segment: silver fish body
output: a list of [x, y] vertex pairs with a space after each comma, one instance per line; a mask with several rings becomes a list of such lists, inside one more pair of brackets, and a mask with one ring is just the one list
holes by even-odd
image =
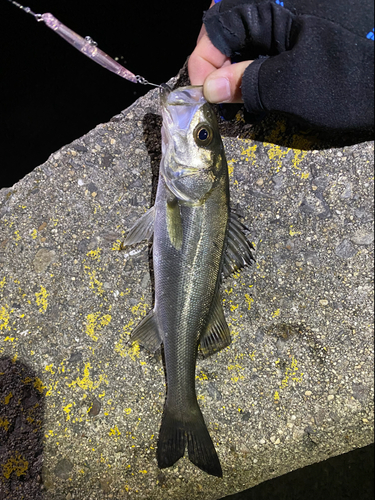
[[155, 206], [147, 212], [130, 232], [124, 243], [129, 245], [151, 236], [153, 229], [153, 257], [155, 280], [155, 302], [153, 310], [138, 326], [131, 337], [153, 351], [163, 342], [167, 380], [167, 395], [159, 437], [157, 455], [159, 468], [169, 467], [182, 457], [187, 446], [190, 460], [207, 473], [221, 477], [222, 469], [197, 401], [195, 386], [196, 359], [199, 344], [204, 355], [210, 355], [229, 345], [230, 335], [224, 316], [219, 289], [222, 276], [251, 262], [251, 246], [243, 234], [241, 224], [230, 212], [228, 171], [222, 142], [213, 110], [203, 97], [202, 88], [191, 86], [172, 91], [165, 89], [161, 97], [163, 118], [162, 139], [162, 159]]

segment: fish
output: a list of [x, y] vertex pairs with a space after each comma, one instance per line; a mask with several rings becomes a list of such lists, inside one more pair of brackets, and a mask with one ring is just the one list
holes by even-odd
[[254, 262], [253, 247], [245, 235], [245, 227], [230, 209], [228, 169], [223, 145], [213, 107], [205, 100], [201, 86], [187, 86], [172, 90], [165, 83], [161, 92], [162, 128], [162, 157], [155, 203], [132, 227], [123, 243], [123, 247], [153, 239], [152, 247], [155, 288], [154, 307], [132, 332], [131, 339], [154, 353], [163, 343], [167, 391], [157, 447], [157, 458], [159, 469], [170, 467], [183, 457], [187, 447], [189, 460], [200, 469], [213, 476], [222, 477], [222, 467], [197, 400], [195, 385], [195, 376], [198, 348], [206, 358], [229, 346], [231, 340], [230, 333], [224, 314], [220, 292], [220, 283], [230, 273]]

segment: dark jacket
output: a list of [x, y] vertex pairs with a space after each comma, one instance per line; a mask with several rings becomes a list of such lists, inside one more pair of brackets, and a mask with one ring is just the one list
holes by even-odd
[[273, 110], [295, 115], [314, 126], [346, 130], [372, 130], [374, 122], [374, 5], [372, 0], [278, 0], [274, 1], [258, 0], [222, 0], [205, 13], [204, 22], [210, 40], [223, 53], [234, 61], [256, 59], [245, 71], [242, 81], [242, 92], [246, 110], [254, 116]]

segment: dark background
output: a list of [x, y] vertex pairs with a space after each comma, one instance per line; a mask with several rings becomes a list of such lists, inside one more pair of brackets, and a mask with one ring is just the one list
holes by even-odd
[[[100, 123], [106, 122], [152, 88], [129, 82], [103, 68], [79, 52], [50, 29], [42, 22], [38, 23], [32, 16], [17, 8], [6, 0], [0, 0], [0, 153], [1, 157], [0, 174], [0, 187], [9, 187], [38, 165], [46, 161], [49, 155], [63, 146], [86, 133]], [[184, 2], [177, 0], [141, 1], [89, 0], [25, 0], [24, 4], [37, 13], [51, 12], [56, 18], [82, 36], [90, 35], [102, 50], [114, 58], [120, 56], [119, 62], [135, 74], [140, 74], [153, 83], [162, 83], [176, 75], [193, 49], [200, 29], [203, 12], [210, 5], [210, 0], [191, 0]]]

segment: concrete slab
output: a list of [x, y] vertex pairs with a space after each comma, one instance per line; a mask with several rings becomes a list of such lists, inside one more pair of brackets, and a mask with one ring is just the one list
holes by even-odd
[[153, 355], [128, 343], [131, 330], [153, 305], [147, 244], [119, 253], [119, 245], [127, 230], [153, 201], [160, 153], [160, 122], [157, 90], [152, 91], [125, 111], [60, 150], [13, 187], [0, 192], [0, 498], [97, 499], [190, 499], [215, 500], [295, 469], [373, 442], [373, 321], [372, 317], [373, 197], [373, 142], [331, 147], [326, 138], [300, 129], [277, 116], [256, 127], [247, 126], [241, 117], [220, 124], [230, 170], [232, 206], [243, 216], [256, 250], [257, 264], [227, 279], [222, 287], [224, 308], [232, 334], [232, 345], [211, 359], [198, 359], [197, 384], [198, 399], [223, 466], [224, 479], [207, 476], [184, 458], [169, 470], [158, 470], [155, 451], [165, 395], [164, 373], [160, 353]]

